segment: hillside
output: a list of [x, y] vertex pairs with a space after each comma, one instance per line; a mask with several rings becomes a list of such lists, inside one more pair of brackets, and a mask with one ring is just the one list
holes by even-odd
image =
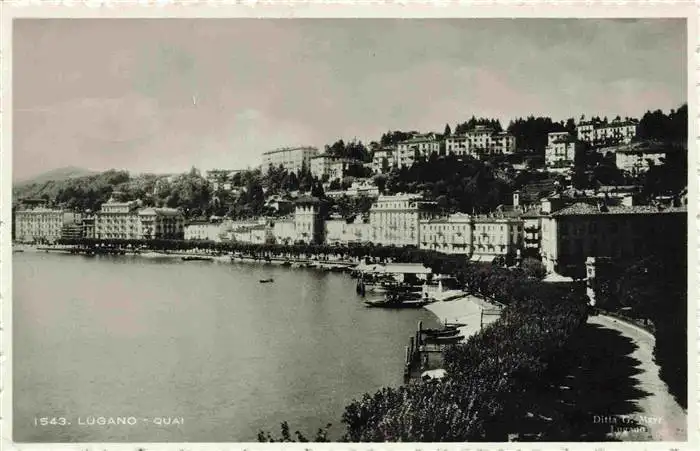
[[18, 187], [33, 184], [42, 184], [51, 181], [61, 181], [69, 179], [83, 177], [96, 174], [99, 172], [83, 168], [72, 166], [58, 168], [29, 178], [18, 180], [13, 183], [14, 187]]

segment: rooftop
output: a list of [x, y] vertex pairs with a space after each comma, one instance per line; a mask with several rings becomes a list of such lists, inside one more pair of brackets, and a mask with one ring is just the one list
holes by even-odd
[[687, 213], [687, 207], [678, 207], [662, 208], [654, 206], [645, 205], [635, 206], [607, 206], [602, 210], [597, 206], [586, 203], [579, 202], [552, 213], [552, 216], [592, 215], [599, 215], [603, 214], [608, 215], [639, 214], [683, 213]]
[[308, 146], [298, 146], [296, 147], [288, 147], [280, 148], [269, 151], [263, 152], [263, 155], [268, 155], [276, 153], [291, 151], [302, 150], [307, 150], [318, 151], [318, 149], [314, 147]]

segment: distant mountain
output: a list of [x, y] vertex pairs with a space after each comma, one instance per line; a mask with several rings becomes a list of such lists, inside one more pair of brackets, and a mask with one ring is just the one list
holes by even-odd
[[24, 186], [31, 184], [41, 184], [50, 181], [61, 181], [73, 178], [83, 177], [97, 174], [100, 172], [68, 165], [68, 167], [54, 169], [44, 173], [24, 179], [15, 181], [14, 184], [15, 187]]

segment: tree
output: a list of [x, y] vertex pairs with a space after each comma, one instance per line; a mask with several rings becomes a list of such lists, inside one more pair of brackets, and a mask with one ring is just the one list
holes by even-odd
[[449, 124], [446, 124], [444, 131], [444, 136], [447, 137], [451, 136], [452, 132]]
[[539, 280], [543, 280], [546, 275], [546, 269], [543, 263], [539, 260], [532, 258], [524, 258], [521, 264], [521, 267], [527, 277], [534, 278]]

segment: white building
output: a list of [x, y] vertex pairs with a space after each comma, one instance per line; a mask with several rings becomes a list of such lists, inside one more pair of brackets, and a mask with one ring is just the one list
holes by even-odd
[[450, 254], [464, 254], [469, 255], [472, 251], [472, 227], [473, 225], [471, 216], [466, 214], [456, 214], [443, 218], [429, 219], [420, 221], [420, 249], [432, 250]]
[[328, 191], [324, 194], [331, 198], [339, 198], [344, 196], [351, 197], [359, 197], [363, 196], [370, 197], [379, 197], [379, 188], [375, 185], [371, 183], [354, 181], [346, 190], [338, 190]]
[[418, 246], [420, 242], [419, 220], [433, 218], [435, 204], [431, 202], [422, 202], [420, 196], [409, 194], [398, 194], [391, 196], [380, 196], [370, 209], [370, 241], [376, 244], [402, 246]]
[[311, 158], [318, 155], [318, 149], [313, 147], [290, 147], [286, 148], [282, 148], [262, 153], [262, 162], [261, 169], [266, 172], [270, 166], [277, 167], [281, 166], [289, 172], [300, 172], [304, 164], [309, 168]]
[[182, 239], [184, 234], [184, 216], [179, 210], [171, 208], [146, 208], [139, 211], [139, 216], [141, 235], [141, 239]]
[[325, 221], [325, 240], [327, 244], [334, 245], [344, 245], [352, 243], [361, 243], [369, 241], [370, 231], [370, 224], [364, 222], [360, 216], [350, 221], [343, 218], [338, 218], [330, 219]]
[[46, 242], [50, 243], [54, 242], [62, 237], [62, 232], [67, 225], [76, 224], [80, 221], [80, 215], [62, 210], [42, 207], [16, 211], [14, 219], [15, 223], [15, 240], [19, 242], [31, 243], [34, 242]]
[[473, 261], [492, 261], [497, 257], [514, 257], [523, 245], [523, 219], [516, 217], [507, 217], [503, 215], [472, 216], [465, 214], [456, 214], [446, 217], [420, 221], [420, 248], [451, 254], [464, 254], [470, 256]]
[[294, 218], [295, 232], [295, 242], [301, 242], [311, 244], [320, 244], [324, 242], [323, 231], [324, 231], [323, 220], [320, 209], [321, 205], [320, 200], [310, 196], [300, 198], [296, 201]]
[[118, 202], [111, 200], [101, 205], [101, 210], [96, 214], [95, 225], [95, 238], [100, 239], [142, 239], [141, 222], [138, 213], [139, 205], [138, 201]]
[[372, 169], [374, 173], [382, 173], [386, 170], [390, 170], [394, 166], [398, 164], [397, 157], [398, 159], [398, 153], [396, 149], [391, 147], [387, 147], [375, 150], [373, 154], [372, 165]]
[[615, 160], [617, 168], [635, 175], [645, 172], [651, 167], [663, 164], [666, 154], [664, 151], [657, 149], [629, 148], [631, 149], [620, 149], [615, 152]]
[[551, 170], [560, 169], [567, 169], [573, 167], [576, 154], [577, 147], [575, 139], [567, 132], [555, 132], [548, 134], [548, 144], [545, 150], [545, 162], [547, 169]]
[[400, 167], [411, 167], [416, 160], [420, 157], [429, 158], [432, 153], [439, 153], [440, 149], [440, 143], [437, 138], [433, 133], [425, 135], [417, 135], [405, 141], [398, 143], [397, 148], [396, 164]]
[[340, 158], [326, 154], [322, 154], [310, 158], [310, 169], [313, 176], [321, 180], [324, 176], [328, 176], [328, 180], [342, 179], [347, 171], [351, 164], [356, 164], [357, 162], [351, 160]]
[[583, 121], [578, 124], [577, 129], [578, 139], [596, 145], [629, 144], [636, 135], [639, 122], [635, 119], [622, 120], [618, 119], [610, 123], [599, 121]]
[[296, 235], [295, 222], [292, 216], [291, 218], [281, 218], [274, 221], [273, 226], [273, 234], [276, 243], [281, 244], [287, 244], [285, 245], [293, 244], [296, 240]]
[[452, 153], [457, 156], [469, 156], [475, 158], [486, 157], [496, 155], [507, 155], [515, 152], [516, 146], [516, 141], [514, 136], [505, 132], [495, 132], [494, 128], [480, 125], [464, 134], [450, 136], [445, 138], [445, 149], [448, 154]]
[[212, 222], [208, 220], [195, 220], [189, 222], [184, 228], [184, 240], [198, 240], [220, 242], [223, 240], [223, 222]]

